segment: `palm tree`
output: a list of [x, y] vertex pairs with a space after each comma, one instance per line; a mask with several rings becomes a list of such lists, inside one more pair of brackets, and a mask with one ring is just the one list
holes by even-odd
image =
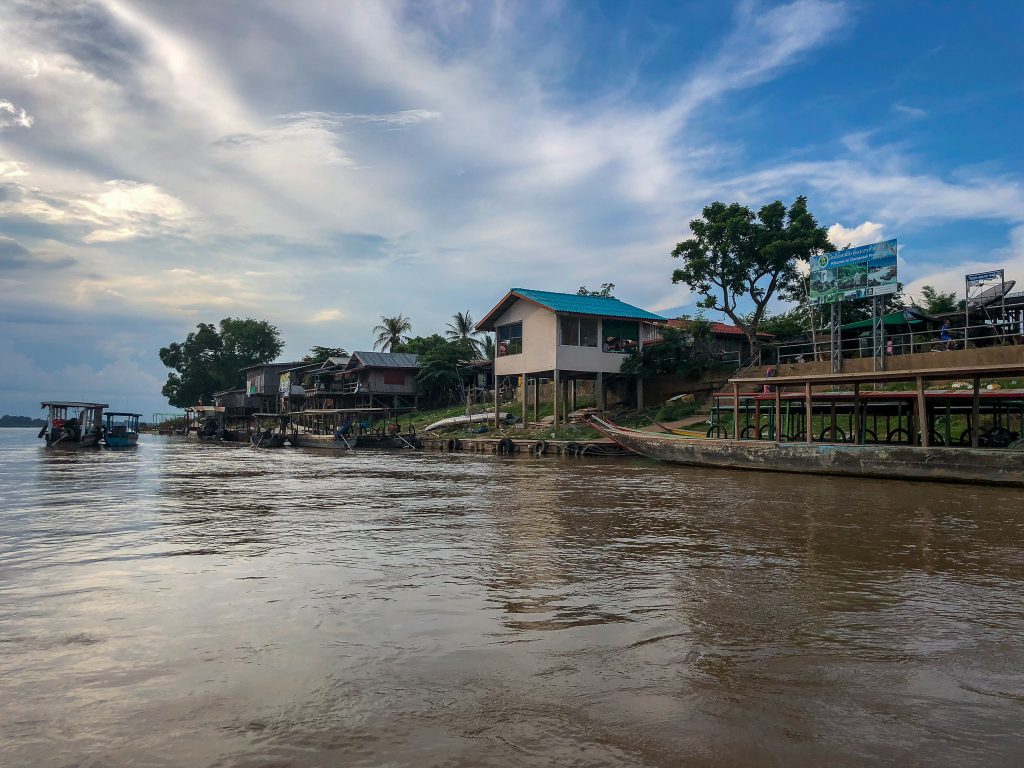
[[408, 340], [407, 334], [412, 330], [411, 320], [400, 314], [394, 317], [381, 316], [381, 324], [372, 329], [372, 333], [378, 334], [374, 344], [374, 349], [379, 349], [386, 351], [393, 349], [396, 345]]
[[447, 329], [445, 334], [452, 342], [466, 341], [474, 353], [479, 353], [481, 349], [481, 342], [479, 338], [479, 332], [474, 329], [475, 324], [468, 310], [465, 312], [457, 312], [453, 317], [453, 322], [447, 324]]
[[481, 356], [485, 359], [493, 362], [496, 355], [496, 350], [494, 337], [488, 334], [489, 335], [484, 336], [481, 346]]

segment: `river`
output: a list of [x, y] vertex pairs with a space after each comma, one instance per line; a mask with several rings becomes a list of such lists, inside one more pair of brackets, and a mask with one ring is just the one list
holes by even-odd
[[504, 766], [1021, 765], [1024, 746], [1024, 491], [995, 488], [699, 470], [640, 460], [373, 452], [326, 456], [293, 449], [263, 451], [144, 436], [136, 451], [45, 452], [33, 431], [0, 428], [0, 766]]

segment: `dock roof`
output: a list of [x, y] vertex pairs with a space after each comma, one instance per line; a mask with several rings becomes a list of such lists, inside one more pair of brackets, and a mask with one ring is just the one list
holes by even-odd
[[41, 409], [50, 406], [64, 407], [81, 408], [108, 408], [109, 404], [72, 401], [45, 401], [41, 403]]
[[622, 301], [613, 297], [592, 296], [519, 288], [512, 288], [506, 295], [475, 327], [480, 331], [489, 331], [494, 329], [494, 319], [501, 314], [519, 298], [538, 305], [557, 313], [624, 319], [644, 320], [654, 322], [665, 322], [666, 318]]

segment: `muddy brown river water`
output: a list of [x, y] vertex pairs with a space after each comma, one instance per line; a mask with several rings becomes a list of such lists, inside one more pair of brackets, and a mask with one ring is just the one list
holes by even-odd
[[327, 456], [294, 450], [258, 451], [145, 436], [136, 452], [46, 453], [31, 430], [0, 430], [0, 766], [745, 766], [784, 765], [1016, 766], [1024, 764], [1024, 494], [1018, 490], [699, 470], [634, 460], [504, 457], [477, 454], [379, 453]]

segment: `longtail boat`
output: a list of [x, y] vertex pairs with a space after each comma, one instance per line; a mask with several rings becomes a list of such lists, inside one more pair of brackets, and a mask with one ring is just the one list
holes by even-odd
[[47, 418], [46, 423], [39, 433], [38, 438], [45, 439], [47, 448], [79, 449], [96, 447], [99, 443], [102, 433], [103, 412], [107, 404], [66, 401], [50, 401], [41, 403], [41, 407], [47, 409]]
[[139, 421], [142, 414], [125, 412], [106, 412], [105, 417], [105, 424], [103, 432], [103, 442], [108, 447], [115, 448], [136, 447], [139, 439]]
[[696, 438], [673, 434], [661, 434], [622, 427], [592, 414], [588, 420], [593, 427], [623, 447], [648, 458], [685, 465], [705, 467], [910, 480], [1024, 486], [1024, 451], [1011, 449], [955, 447], [924, 447], [890, 444], [871, 444], [784, 442], [719, 438]]

